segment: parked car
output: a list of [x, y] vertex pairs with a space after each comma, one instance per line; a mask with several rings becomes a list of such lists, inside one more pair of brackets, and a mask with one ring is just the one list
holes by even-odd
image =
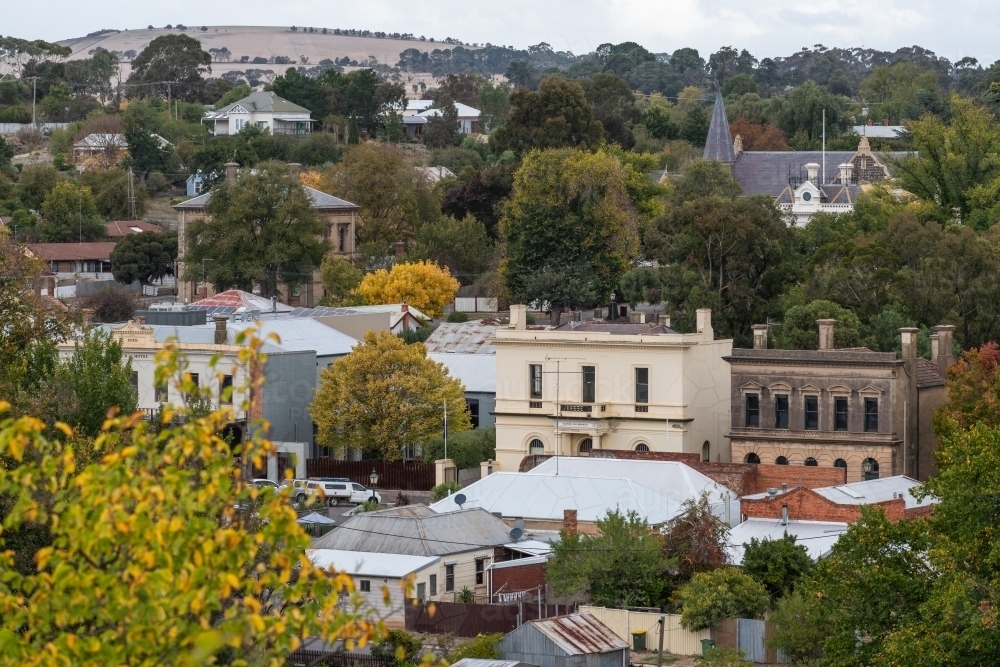
[[252, 484], [258, 488], [272, 488], [277, 490], [280, 486], [278, 484], [268, 479], [261, 478], [257, 478], [252, 480]]
[[374, 494], [377, 503], [381, 503], [381, 498], [378, 493], [365, 488], [363, 485], [355, 483], [351, 483], [351, 495], [350, 502], [354, 504], [362, 504], [370, 500]]

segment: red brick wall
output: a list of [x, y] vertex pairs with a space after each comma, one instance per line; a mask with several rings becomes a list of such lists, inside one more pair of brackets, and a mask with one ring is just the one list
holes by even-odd
[[526, 565], [501, 568], [492, 570], [492, 592], [496, 593], [506, 584], [502, 591], [505, 593], [531, 590], [545, 584], [545, 563], [535, 563]]
[[846, 468], [795, 465], [757, 464], [754, 490], [747, 492], [751, 494], [765, 492], [769, 488], [776, 488], [780, 490], [783, 482], [789, 487], [800, 486], [808, 488], [816, 488], [846, 484]]
[[[860, 507], [855, 505], [838, 504], [806, 488], [793, 488], [785, 493], [779, 493], [775, 498], [753, 499], [741, 499], [741, 513], [750, 518], [766, 518], [781, 519], [783, 506], [788, 505], [788, 519], [795, 520], [845, 522], [849, 523], [857, 520], [860, 516]], [[905, 510], [905, 499], [899, 498], [874, 504], [883, 508], [890, 520], [894, 521], [910, 517]]]

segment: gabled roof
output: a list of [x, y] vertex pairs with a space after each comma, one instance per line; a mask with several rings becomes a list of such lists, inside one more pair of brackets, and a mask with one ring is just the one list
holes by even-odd
[[733, 146], [733, 141], [721, 92], [717, 92], [703, 155], [703, 159], [731, 163], [736, 162], [736, 157]]
[[527, 623], [569, 655], [581, 655], [605, 653], [629, 648], [628, 644], [590, 613], [579, 613], [570, 615], [530, 621]]
[[144, 232], [160, 232], [165, 230], [158, 225], [140, 220], [133, 220], [131, 221], [114, 221], [106, 224], [106, 232], [107, 236], [112, 238], [128, 236]]
[[108, 260], [111, 252], [115, 246], [115, 242], [88, 242], [84, 243], [49, 243], [27, 244], [33, 255], [44, 261]]
[[227, 118], [232, 111], [251, 113], [271, 112], [276, 113], [312, 113], [307, 109], [280, 97], [271, 91], [257, 91], [223, 108], [206, 114], [204, 118], [218, 119]]
[[[350, 202], [328, 194], [307, 186], [303, 186], [304, 190], [311, 201], [312, 208], [319, 209], [360, 210], [359, 206]], [[183, 202], [173, 205], [173, 209], [204, 209], [208, 204], [212, 195], [212, 190], [209, 191]]]
[[325, 569], [331, 568], [351, 575], [394, 578], [402, 578], [436, 563], [441, 559], [436, 556], [416, 556], [326, 549], [306, 549], [306, 555], [315, 566]]
[[[454, 106], [457, 112], [458, 118], [478, 118], [481, 114], [480, 110], [476, 109], [464, 104], [457, 102], [453, 102]], [[428, 117], [439, 116], [442, 112], [440, 108], [429, 108], [418, 113], [417, 116]]]
[[910, 509], [937, 504], [939, 500], [931, 496], [926, 497], [919, 502], [910, 492], [922, 485], [919, 481], [900, 475], [877, 479], [851, 483], [837, 486], [816, 488], [814, 492], [838, 504], [857, 505], [867, 505], [892, 500], [896, 497], [902, 497], [905, 503], [905, 508]]
[[271, 299], [236, 289], [231, 289], [197, 301], [189, 305], [188, 309], [207, 309], [215, 307], [232, 307], [237, 309], [231, 312], [240, 313], [249, 311], [272, 312], [272, 307], [278, 312], [291, 312], [294, 308], [278, 301], [272, 303]]
[[425, 506], [408, 506], [355, 515], [338, 528], [314, 541], [313, 547], [317, 549], [331, 549], [425, 556], [439, 556], [501, 546], [510, 542], [510, 528], [502, 521], [483, 509], [474, 508], [438, 514]]

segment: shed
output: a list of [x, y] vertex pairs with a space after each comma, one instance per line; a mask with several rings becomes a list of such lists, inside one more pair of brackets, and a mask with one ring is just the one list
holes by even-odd
[[514, 660], [500, 660], [488, 659], [464, 658], [454, 663], [450, 667], [538, 667], [536, 666], [530, 666], [526, 663]]
[[500, 655], [503, 660], [516, 660], [544, 667], [629, 667], [629, 645], [589, 612], [527, 622], [504, 637], [498, 645]]

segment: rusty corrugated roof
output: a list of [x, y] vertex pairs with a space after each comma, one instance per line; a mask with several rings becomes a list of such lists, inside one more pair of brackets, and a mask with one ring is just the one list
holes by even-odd
[[629, 645], [591, 614], [581, 613], [539, 620], [529, 621], [538, 631], [556, 644], [569, 655], [578, 655], [611, 652], [629, 648]]

